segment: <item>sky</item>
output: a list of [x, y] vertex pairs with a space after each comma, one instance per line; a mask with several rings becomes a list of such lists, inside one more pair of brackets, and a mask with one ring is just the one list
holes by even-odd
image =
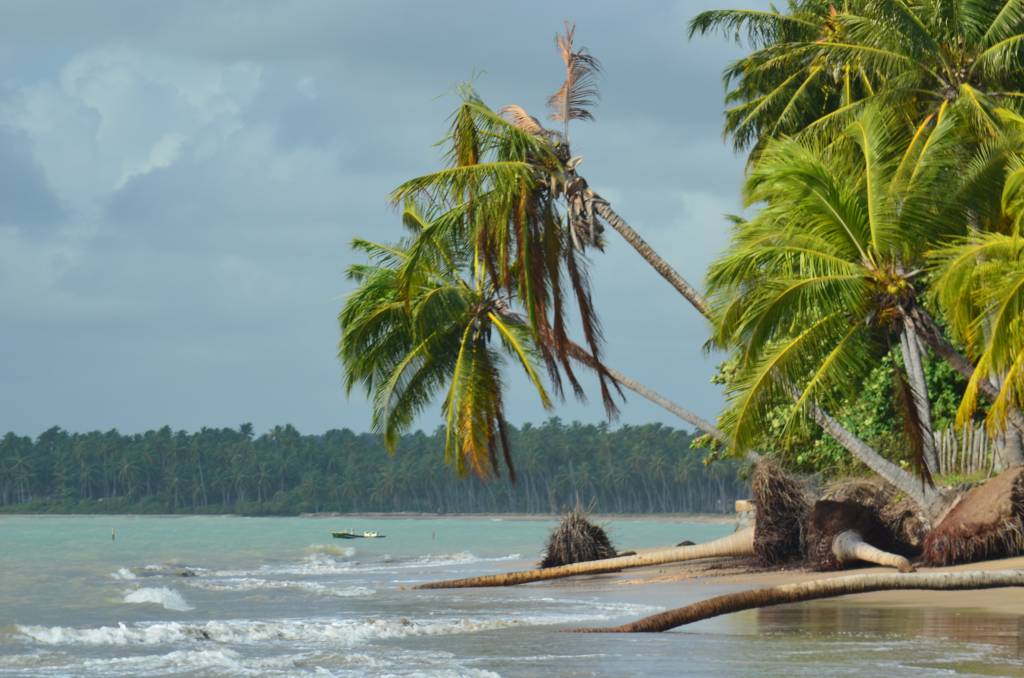
[[[402, 181], [440, 167], [438, 142], [457, 103], [453, 88], [470, 79], [491, 107], [518, 102], [539, 117], [563, 77], [552, 39], [566, 18], [577, 22], [577, 39], [605, 65], [595, 121], [574, 124], [571, 142], [589, 182], [686, 278], [701, 287], [706, 266], [727, 241], [726, 214], [739, 212], [743, 160], [721, 136], [724, 67], [742, 51], [721, 36], [687, 39], [686, 22], [701, 9], [718, 6], [759, 7], [758, 0], [504, 3], [459, 1], [313, 0], [181, 2], [3, 0], [0, 27], [0, 430], [35, 435], [55, 424], [73, 431], [117, 429], [128, 433], [166, 425], [186, 430], [253, 422], [258, 432], [286, 422], [309, 434], [333, 428], [369, 429], [370, 408], [362, 393], [344, 394], [337, 352], [337, 315], [351, 286], [344, 269], [357, 260], [347, 245], [356, 236], [387, 242], [403, 234], [386, 195]], [[715, 417], [723, 398], [710, 380], [720, 356], [705, 355], [706, 322], [613, 231], [606, 251], [590, 257], [595, 301], [606, 333], [606, 363], [704, 416]], [[515, 425], [548, 417], [523, 381], [511, 378], [506, 411]], [[622, 423], [683, 423], [634, 395], [622, 407]], [[588, 403], [562, 402], [553, 413], [567, 420], [598, 422], [604, 414], [593, 385]], [[428, 431], [441, 423], [439, 405], [428, 409], [418, 423]]]

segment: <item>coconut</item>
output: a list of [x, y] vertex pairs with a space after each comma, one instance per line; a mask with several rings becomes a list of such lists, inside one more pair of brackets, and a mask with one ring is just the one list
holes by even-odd
[[1014, 556], [1024, 553], [1024, 466], [1016, 466], [1005, 471], [998, 476], [971, 490], [953, 507], [942, 521], [929, 533], [924, 542], [923, 560], [930, 565], [937, 566]]
[[546, 568], [587, 561], [600, 560], [614, 557], [618, 554], [604, 530], [590, 522], [582, 511], [578, 509], [565, 514], [560, 524], [550, 533], [540, 567]]
[[763, 458], [755, 466], [751, 481], [751, 487], [756, 506], [754, 537], [754, 552], [761, 565], [774, 565], [799, 558], [801, 554], [801, 545], [803, 524], [810, 509], [810, 497], [805, 484], [787, 474], [773, 461]]

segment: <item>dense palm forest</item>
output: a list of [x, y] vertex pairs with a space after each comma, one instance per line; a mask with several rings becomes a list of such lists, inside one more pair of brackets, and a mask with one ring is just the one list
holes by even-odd
[[540, 426], [510, 427], [509, 434], [518, 452], [517, 481], [462, 479], [438, 461], [444, 446], [443, 430], [429, 435], [419, 431], [400, 437], [395, 455], [387, 455], [379, 436], [335, 429], [320, 435], [304, 435], [291, 426], [279, 426], [257, 437], [249, 423], [237, 428], [205, 428], [195, 434], [164, 428], [139, 434], [109, 432], [69, 433], [55, 426], [33, 440], [9, 432], [0, 443], [0, 511], [294, 514], [323, 511], [508, 512], [553, 513], [579, 503], [604, 512], [719, 512], [731, 510], [733, 500], [746, 492], [734, 462], [721, 462], [705, 467], [700, 454], [690, 450], [691, 435], [662, 425], [626, 426], [613, 430], [603, 425], [564, 424], [556, 418]]

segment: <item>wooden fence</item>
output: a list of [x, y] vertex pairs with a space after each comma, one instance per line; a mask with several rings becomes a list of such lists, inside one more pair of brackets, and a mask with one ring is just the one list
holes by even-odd
[[956, 432], [952, 427], [934, 433], [941, 475], [955, 474], [968, 475], [981, 471], [988, 475], [993, 474], [996, 457], [994, 445], [985, 430], [983, 424], [979, 424], [974, 427], [965, 427]]

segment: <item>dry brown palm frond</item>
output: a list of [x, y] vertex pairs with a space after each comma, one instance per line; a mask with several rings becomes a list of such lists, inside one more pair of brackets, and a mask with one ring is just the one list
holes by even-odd
[[573, 45], [575, 25], [569, 22], [565, 22], [565, 34], [556, 35], [556, 45], [566, 68], [566, 78], [559, 90], [549, 98], [548, 104], [552, 111], [551, 119], [564, 122], [564, 135], [568, 139], [568, 122], [574, 119], [594, 119], [589, 109], [595, 105], [599, 97], [599, 91], [595, 82], [596, 76], [601, 70], [600, 62], [583, 48], [574, 52]]
[[520, 106], [515, 104], [503, 106], [498, 113], [506, 120], [514, 126], [530, 134], [542, 136], [547, 132], [537, 119]]

